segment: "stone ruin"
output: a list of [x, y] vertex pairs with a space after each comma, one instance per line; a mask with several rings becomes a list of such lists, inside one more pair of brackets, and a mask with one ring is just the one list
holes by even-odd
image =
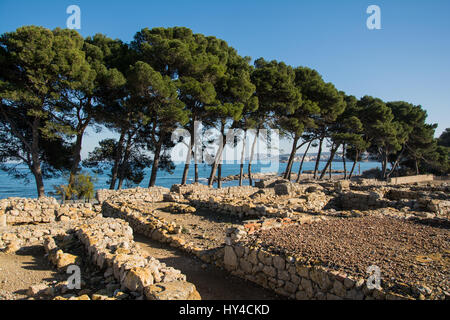
[[[200, 299], [195, 286], [185, 281], [185, 276], [178, 270], [168, 267], [138, 250], [132, 239], [133, 231], [193, 255], [205, 262], [224, 268], [233, 274], [272, 290], [278, 294], [293, 299], [408, 299], [412, 296], [377, 290], [367, 290], [363, 280], [322, 266], [309, 266], [301, 263], [294, 257], [281, 255], [255, 244], [250, 245], [249, 238], [263, 230], [278, 229], [293, 225], [314, 224], [328, 219], [365, 217], [372, 215], [448, 223], [450, 209], [449, 186], [446, 182], [439, 185], [412, 185], [373, 183], [369, 180], [333, 181], [319, 182], [312, 180], [303, 181], [299, 184], [276, 178], [259, 181], [256, 187], [234, 187], [215, 189], [199, 184], [185, 185], [174, 185], [170, 190], [162, 187], [128, 189], [119, 191], [101, 190], [97, 192], [98, 204], [59, 204], [54, 198], [30, 199], [11, 198], [0, 201], [0, 249], [11, 253], [29, 245], [44, 245], [51, 261], [58, 268], [65, 268], [69, 262], [76, 263], [76, 257], [65, 251], [64, 241], [75, 241], [84, 248], [86, 259], [106, 276], [111, 277], [121, 289], [145, 299]], [[183, 238], [183, 226], [160, 218], [155, 212], [143, 210], [151, 203], [168, 202], [167, 209], [175, 214], [194, 214], [199, 210], [206, 210], [212, 214], [234, 215], [243, 221], [240, 227], [227, 230], [225, 241], [221, 246], [208, 250], [197, 248]], [[105, 295], [98, 294], [95, 299], [113, 299]]]

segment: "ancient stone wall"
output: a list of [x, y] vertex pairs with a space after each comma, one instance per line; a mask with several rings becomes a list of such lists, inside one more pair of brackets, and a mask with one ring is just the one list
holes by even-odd
[[141, 205], [138, 203], [123, 204], [111, 203], [107, 200], [103, 205], [103, 212], [104, 216], [118, 218], [127, 221], [135, 232], [146, 236], [154, 240], [162, 243], [166, 243], [173, 247], [194, 255], [207, 263], [213, 263], [221, 267], [223, 263], [223, 248], [220, 247], [207, 250], [195, 247], [192, 243], [186, 241], [182, 235], [182, 226], [173, 222], [169, 223], [147, 212], [145, 213], [138, 209]]
[[44, 198], [35, 199], [19, 198], [11, 198], [0, 200], [0, 212], [6, 215], [6, 223], [9, 224], [34, 223], [48, 223], [56, 220], [57, 212], [60, 206], [55, 198], [46, 197]]
[[46, 237], [50, 235], [53, 236], [64, 234], [68, 229], [73, 228], [76, 222], [60, 222], [62, 223], [48, 224], [26, 225], [0, 227], [0, 248], [10, 253], [14, 253], [21, 248], [43, 244]]
[[99, 202], [102, 203], [107, 200], [114, 201], [121, 201], [125, 202], [130, 201], [137, 201], [158, 202], [163, 200], [163, 195], [169, 193], [169, 189], [162, 187], [158, 187], [142, 188], [138, 187], [136, 188], [117, 190], [102, 189], [97, 191], [96, 197]]
[[[301, 262], [294, 257], [275, 253], [259, 245], [250, 244], [246, 243], [246, 231], [240, 228], [228, 231], [224, 257], [224, 266], [232, 274], [272, 290], [283, 296], [299, 300], [339, 300], [346, 299], [350, 300], [399, 299], [407, 299], [403, 296], [392, 292], [385, 292], [381, 289], [368, 289], [365, 279], [358, 279], [341, 272], [317, 265], [307, 265]], [[281, 227], [275, 224], [271, 227]]]
[[100, 207], [89, 203], [71, 203], [60, 205], [56, 199], [51, 197], [46, 197], [35, 199], [23, 198], [9, 198], [0, 200], [0, 226], [25, 224], [36, 223], [48, 223], [56, 221], [66, 221], [92, 218], [101, 215], [100, 211]]
[[385, 188], [387, 187], [365, 192], [361, 191], [354, 191], [342, 192], [337, 199], [336, 203], [342, 210], [359, 210], [363, 211], [384, 208], [393, 208], [410, 211], [412, 215], [426, 216], [430, 218], [449, 218], [450, 212], [450, 201], [446, 200], [441, 200], [442, 197], [437, 194], [433, 194], [417, 191], [413, 191], [406, 189]]
[[[92, 262], [107, 273], [111, 273], [120, 283], [122, 287], [131, 291], [145, 294], [147, 299], [156, 299], [161, 298], [161, 293], [157, 285], [160, 283], [172, 283], [173, 291], [171, 296], [166, 292], [167, 298], [175, 299], [173, 296], [180, 293], [179, 287], [186, 289], [187, 285], [186, 280], [186, 276], [176, 269], [167, 266], [154, 258], [147, 255], [141, 251], [133, 241], [133, 231], [129, 225], [124, 220], [108, 218], [110, 219], [101, 219], [96, 223], [91, 223], [79, 226], [76, 230], [76, 235], [84, 245]], [[190, 290], [186, 290], [178, 299], [201, 299], [193, 284], [189, 284]]]
[[434, 176], [432, 175], [416, 175], [414, 176], [410, 176], [400, 177], [390, 178], [388, 179], [388, 183], [393, 185], [398, 184], [420, 183], [432, 181], [434, 180]]

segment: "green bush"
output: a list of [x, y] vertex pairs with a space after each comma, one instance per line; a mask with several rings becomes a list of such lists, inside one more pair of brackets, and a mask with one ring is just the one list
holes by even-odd
[[64, 185], [60, 185], [55, 187], [55, 193], [60, 196], [65, 200], [76, 200], [85, 199], [89, 200], [93, 198], [95, 190], [94, 189], [94, 178], [87, 173], [80, 173], [75, 175], [72, 184]]

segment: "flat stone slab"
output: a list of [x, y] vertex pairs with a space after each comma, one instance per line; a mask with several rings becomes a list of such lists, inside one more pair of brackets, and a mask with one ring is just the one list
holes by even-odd
[[173, 281], [175, 282], [161, 283], [156, 284], [149, 286], [147, 286], [144, 291], [146, 298], [150, 300], [201, 300], [200, 295], [196, 289], [195, 285], [191, 283], [182, 281]]

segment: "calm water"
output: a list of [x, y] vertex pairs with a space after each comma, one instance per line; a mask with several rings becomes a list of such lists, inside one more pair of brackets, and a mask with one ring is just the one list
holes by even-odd
[[[36, 187], [33, 175], [29, 175], [30, 181], [17, 180], [10, 177], [4, 172], [0, 170], [0, 199], [11, 197], [37, 197]], [[162, 171], [158, 172], [156, 185], [169, 188], [174, 184], [180, 183], [184, 167], [184, 164], [177, 164], [173, 174]], [[267, 172], [276, 172], [283, 173], [286, 167], [286, 163], [279, 163], [278, 171], [276, 166], [265, 163], [252, 164], [252, 173]], [[68, 183], [62, 176], [44, 180], [45, 190], [47, 194], [54, 192], [54, 186]], [[225, 163], [222, 168], [222, 177], [239, 174], [240, 165], [237, 163]], [[200, 182], [206, 184], [210, 173], [210, 166], [202, 163], [199, 167], [199, 172]], [[97, 175], [91, 174], [96, 177], [95, 188], [98, 189], [108, 188], [109, 184], [107, 183], [108, 175]], [[360, 162], [361, 172], [380, 166], [378, 162]], [[144, 187], [148, 186], [150, 175], [150, 169], [145, 170], [146, 176], [139, 186]], [[305, 162], [303, 166], [303, 170], [313, 170], [315, 162]], [[188, 177], [188, 183], [193, 182], [194, 176], [193, 166], [191, 166]], [[333, 169], [343, 170], [343, 163], [340, 161], [333, 164]], [[223, 186], [238, 186], [238, 181], [223, 182]], [[300, 164], [296, 162], [293, 166], [293, 172], [297, 173]], [[347, 170], [351, 169], [352, 162], [347, 162]], [[319, 169], [324, 167], [326, 163], [321, 161]], [[124, 188], [134, 187], [137, 185], [125, 185]], [[247, 173], [247, 164], [244, 168], [244, 173]], [[358, 165], [355, 169], [355, 174], [358, 174]], [[28, 172], [24, 166], [19, 169]], [[244, 184], [249, 182], [245, 180]], [[85, 171], [90, 172], [87, 168]]]

